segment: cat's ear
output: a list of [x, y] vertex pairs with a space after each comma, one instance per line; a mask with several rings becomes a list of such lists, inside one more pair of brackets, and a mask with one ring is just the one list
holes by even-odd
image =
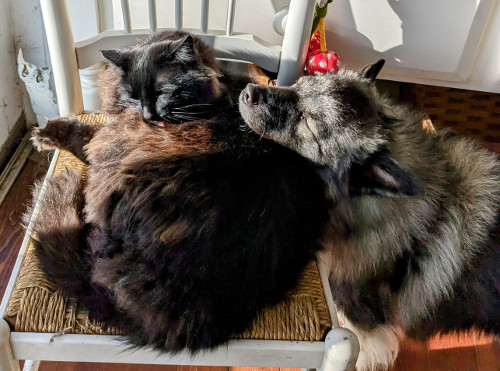
[[111, 49], [109, 50], [101, 50], [101, 53], [106, 60], [111, 63], [120, 68], [124, 71], [128, 71], [130, 66], [131, 58], [130, 54], [126, 51], [118, 49]]
[[415, 196], [422, 193], [422, 189], [417, 179], [399, 165], [391, 156], [388, 150], [381, 150], [372, 155], [365, 161], [361, 164], [354, 164], [349, 171], [349, 192], [351, 196], [358, 196], [364, 194], [369, 194], [390, 197]]
[[175, 41], [170, 44], [169, 51], [170, 54], [175, 54], [176, 59], [182, 62], [187, 63], [195, 62], [194, 40], [191, 35], [188, 35], [183, 38]]
[[372, 64], [366, 66], [360, 70], [360, 75], [364, 78], [369, 79], [373, 83], [380, 72], [385, 63], [385, 59], [381, 59], [376, 62]]

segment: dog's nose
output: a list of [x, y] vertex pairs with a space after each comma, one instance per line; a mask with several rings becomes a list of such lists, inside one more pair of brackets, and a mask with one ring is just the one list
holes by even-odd
[[245, 104], [250, 105], [254, 105], [258, 104], [259, 98], [260, 93], [258, 91], [252, 84], [248, 84], [243, 93], [243, 100]]

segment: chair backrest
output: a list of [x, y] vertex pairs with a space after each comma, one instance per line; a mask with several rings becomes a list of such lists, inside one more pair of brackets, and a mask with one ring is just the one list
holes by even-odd
[[[129, 6], [129, 0], [121, 0], [124, 30], [105, 31], [87, 40], [75, 44], [69, 18], [68, 6], [66, 0], [41, 0], [42, 10], [58, 99], [60, 115], [83, 111], [83, 103], [80, 77], [78, 71], [92, 66], [102, 60], [99, 50], [121, 47], [135, 43], [139, 39], [152, 33], [165, 30], [157, 28], [156, 0], [148, 0], [149, 20], [149, 29], [132, 30]], [[236, 0], [228, 0], [225, 31], [213, 32], [208, 33], [208, 10], [209, 0], [201, 0], [201, 25], [200, 30], [185, 29], [188, 31], [197, 34], [214, 49], [217, 57], [240, 60], [254, 63], [269, 71], [278, 73], [278, 85], [290, 85], [299, 77], [303, 69], [312, 22], [315, 0], [291, 0], [287, 16], [283, 42], [282, 46], [270, 45], [250, 34], [240, 35], [233, 34], [233, 25]], [[182, 29], [183, 0], [175, 0], [175, 29]]]

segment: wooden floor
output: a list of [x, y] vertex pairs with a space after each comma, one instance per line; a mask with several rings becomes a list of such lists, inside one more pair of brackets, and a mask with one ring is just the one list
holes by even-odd
[[[432, 339], [424, 344], [408, 340], [403, 343], [400, 355], [392, 371], [500, 371], [500, 342], [481, 337], [476, 334], [464, 334], [459, 337], [453, 336]], [[30, 187], [34, 180], [43, 176], [48, 166], [48, 162], [46, 156], [34, 154], [30, 158], [4, 202], [0, 207], [0, 298], [3, 296], [14, 262], [21, 244], [24, 232], [20, 224], [20, 218], [29, 199]], [[140, 370], [163, 371], [230, 371], [290, 371], [293, 369], [273, 369], [229, 367], [201, 367], [167, 366], [104, 364], [86, 363], [42, 362], [40, 371], [134, 371]]]

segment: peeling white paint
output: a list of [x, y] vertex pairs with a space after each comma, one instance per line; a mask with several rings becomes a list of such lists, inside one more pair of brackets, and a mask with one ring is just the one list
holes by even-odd
[[0, 95], [0, 148], [6, 141], [9, 133], [19, 118], [22, 112], [21, 101], [22, 103], [22, 95], [17, 72], [15, 53], [14, 31], [10, 1], [0, 1]]
[[[13, 35], [15, 42], [13, 53], [15, 61], [18, 48], [22, 48], [25, 59], [39, 66], [50, 66], [50, 58], [46, 41], [45, 31], [43, 25], [42, 15], [39, 0], [4, 0], [1, 2], [7, 2], [11, 4], [11, 8], [13, 23]], [[29, 96], [22, 83], [20, 87], [23, 95], [22, 104], [28, 124], [31, 125], [37, 122], [36, 117], [32, 109]], [[51, 87], [54, 88], [52, 82]]]

